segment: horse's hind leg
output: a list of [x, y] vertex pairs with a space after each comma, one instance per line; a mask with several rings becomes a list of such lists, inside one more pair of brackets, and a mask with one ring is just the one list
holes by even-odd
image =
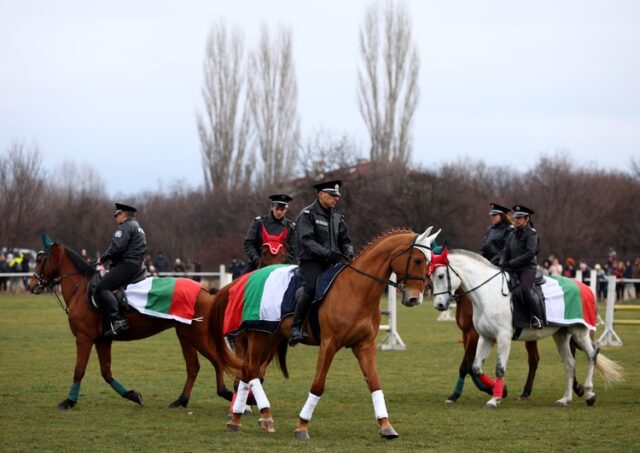
[[101, 370], [101, 374], [104, 380], [121, 396], [140, 405], [143, 403], [142, 396], [140, 393], [134, 390], [128, 390], [113, 377], [111, 371], [111, 343], [110, 339], [105, 341], [96, 342], [96, 349], [98, 356]]
[[[575, 394], [579, 397], [583, 397], [584, 393], [584, 387], [578, 380], [575, 372], [574, 370], [573, 386], [573, 390]], [[571, 337], [570, 344], [571, 352], [574, 358], [575, 358], [576, 354], [577, 346], [574, 339], [572, 338]]]
[[188, 405], [191, 393], [200, 368], [197, 350], [187, 342], [187, 340], [178, 334], [178, 338], [181, 346], [182, 352], [186, 367], [187, 378], [182, 392], [178, 399], [177, 399], [168, 406], [171, 408], [183, 407], [186, 408]]
[[565, 368], [567, 381], [566, 382], [565, 392], [562, 398], [555, 402], [555, 406], [565, 406], [571, 403], [572, 399], [572, 395], [573, 377], [575, 373], [575, 359], [571, 352], [569, 344], [570, 336], [567, 330], [563, 328], [554, 333], [553, 336], [558, 351], [563, 361]]
[[571, 333], [572, 337], [576, 343], [577, 347], [584, 351], [588, 359], [587, 370], [584, 386], [584, 392], [583, 397], [590, 406], [594, 404], [596, 400], [596, 395], [593, 390], [593, 377], [595, 369], [596, 359], [598, 352], [593, 346], [588, 330], [586, 328], [578, 327], [573, 327]]
[[537, 341], [526, 341], [525, 345], [528, 355], [528, 364], [529, 368], [526, 382], [524, 387], [522, 393], [518, 399], [521, 400], [527, 400], [530, 395], [531, 395], [534, 381], [540, 357], [537, 346]]

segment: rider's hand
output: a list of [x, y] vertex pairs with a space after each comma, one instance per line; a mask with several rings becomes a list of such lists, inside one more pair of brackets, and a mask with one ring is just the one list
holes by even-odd
[[340, 262], [343, 256], [339, 252], [333, 251], [331, 251], [329, 255], [328, 260], [331, 263], [336, 263]]

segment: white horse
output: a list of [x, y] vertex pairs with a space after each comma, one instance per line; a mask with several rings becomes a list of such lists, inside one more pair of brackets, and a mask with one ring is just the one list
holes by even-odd
[[[434, 297], [434, 307], [441, 311], [447, 310], [456, 290], [460, 287], [467, 293], [473, 305], [473, 323], [480, 336], [472, 371], [478, 376], [483, 376], [482, 366], [493, 345], [497, 342], [496, 382], [492, 398], [486, 403], [486, 407], [496, 408], [501, 401], [505, 374], [511, 343], [514, 333], [509, 291], [507, 285], [508, 276], [479, 254], [463, 250], [453, 250], [449, 251], [445, 248], [441, 255], [434, 255], [429, 272], [432, 282]], [[524, 328], [517, 339], [521, 341], [538, 340], [552, 335], [566, 370], [567, 381], [563, 397], [555, 402], [556, 406], [566, 406], [571, 402], [575, 365], [575, 360], [570, 349], [570, 340], [572, 337], [578, 347], [586, 353], [589, 361], [583, 396], [588, 405], [593, 405], [597, 397], [593, 390], [593, 374], [595, 365], [605, 384], [623, 381], [621, 366], [606, 357], [593, 347], [589, 334], [589, 328], [583, 324], [574, 324], [566, 326], [550, 326], [539, 329]]]

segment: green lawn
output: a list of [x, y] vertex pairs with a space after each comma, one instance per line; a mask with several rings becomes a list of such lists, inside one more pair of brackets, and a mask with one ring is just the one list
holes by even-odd
[[[166, 408], [180, 394], [185, 378], [179, 344], [172, 330], [143, 341], [113, 345], [113, 375], [126, 386], [142, 392], [145, 404], [142, 408], [119, 397], [100, 377], [97, 357], [93, 354], [81, 389], [78, 405], [68, 412], [57, 411], [55, 407], [68, 393], [75, 361], [75, 343], [64, 314], [51, 296], [1, 296], [0, 306], [0, 451], [242, 451], [306, 449], [316, 451], [567, 451], [640, 451], [640, 330], [632, 325], [615, 328], [625, 346], [606, 348], [603, 353], [625, 366], [626, 382], [606, 390], [596, 376], [597, 405], [590, 407], [577, 398], [569, 408], [555, 408], [552, 403], [563, 395], [564, 370], [551, 338], [539, 344], [542, 358], [532, 398], [527, 403], [514, 400], [522, 388], [527, 370], [524, 343], [514, 343], [505, 379], [511, 394], [496, 411], [482, 407], [488, 397], [475, 390], [469, 380], [462, 398], [454, 407], [443, 404], [453, 387], [462, 353], [459, 333], [454, 322], [438, 322], [430, 300], [415, 308], [399, 307], [399, 332], [409, 348], [403, 352], [379, 352], [378, 364], [391, 421], [401, 438], [390, 442], [378, 438], [371, 399], [353, 355], [347, 349], [338, 353], [327, 380], [327, 387], [310, 424], [311, 441], [296, 441], [291, 437], [315, 370], [316, 348], [300, 346], [289, 350], [288, 361], [291, 377], [286, 381], [275, 367], [269, 369], [264, 386], [272, 404], [277, 432], [271, 436], [258, 430], [256, 416], [245, 417], [241, 434], [231, 434], [224, 431], [228, 404], [215, 395], [213, 369], [204, 361], [188, 410]], [[584, 381], [585, 357], [578, 355], [578, 378]], [[486, 369], [493, 376], [495, 354], [490, 357]], [[627, 320], [638, 316], [638, 312], [616, 313]]]

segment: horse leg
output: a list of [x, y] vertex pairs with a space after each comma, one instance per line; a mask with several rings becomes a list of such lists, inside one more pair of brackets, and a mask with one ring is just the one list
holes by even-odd
[[293, 435], [297, 439], [309, 439], [308, 428], [308, 424], [311, 419], [315, 408], [324, 391], [327, 374], [333, 359], [339, 348], [334, 338], [329, 338], [321, 342], [318, 354], [316, 366], [316, 372], [310, 390], [308, 397], [299, 415], [299, 421]]
[[[236, 356], [237, 356], [244, 360], [246, 358], [247, 342], [247, 332], [245, 331], [237, 335], [233, 343]], [[241, 377], [241, 371], [239, 371], [234, 382], [234, 390], [232, 394], [231, 402], [229, 408], [229, 414], [233, 416], [233, 409], [237, 396], [237, 391]], [[245, 404], [244, 415], [252, 415], [251, 403], [255, 403], [255, 399], [251, 393], [250, 390]]]
[[571, 334], [578, 347], [584, 351], [588, 358], [587, 373], [584, 385], [584, 393], [583, 397], [589, 406], [595, 405], [596, 395], [593, 388], [593, 377], [595, 369], [598, 352], [593, 346], [589, 332], [586, 329], [578, 332], [571, 332]]
[[566, 329], [559, 329], [553, 336], [558, 351], [563, 361], [565, 368], [567, 378], [564, 396], [555, 402], [555, 406], [566, 406], [572, 402], [572, 391], [573, 377], [575, 373], [575, 359], [571, 353], [569, 343], [570, 339], [570, 335]]
[[399, 436], [390, 423], [382, 389], [376, 367], [376, 359], [377, 349], [374, 342], [365, 342], [353, 347], [352, 350], [358, 361], [361, 370], [365, 378], [368, 388], [371, 393], [374, 409], [375, 416], [380, 428], [380, 436], [387, 439], [395, 439]]
[[493, 391], [493, 397], [484, 405], [489, 408], [496, 408], [500, 403], [503, 397], [504, 387], [504, 377], [509, 356], [511, 343], [511, 339], [509, 335], [499, 335], [497, 340], [496, 376], [495, 385]]
[[134, 390], [128, 390], [113, 377], [111, 371], [111, 343], [110, 339], [105, 341], [100, 341], [96, 343], [96, 350], [98, 355], [102, 378], [122, 397], [138, 404], [142, 406], [142, 395]]
[[[445, 401], [445, 403], [449, 404], [457, 402], [462, 393], [466, 376], [471, 372], [473, 362], [475, 355], [478, 338], [477, 332], [473, 331], [463, 331], [463, 337], [464, 353], [463, 358], [459, 367], [459, 374], [453, 392]], [[486, 391], [490, 394], [491, 393], [478, 379], [474, 379], [473, 373], [471, 373], [474, 384], [482, 391]]]
[[188, 343], [186, 339], [177, 333], [186, 367], [187, 377], [182, 393], [176, 400], [169, 405], [169, 408], [173, 408], [182, 407], [186, 408], [188, 405], [191, 393], [200, 368], [200, 365], [196, 349]]
[[66, 410], [74, 407], [77, 403], [81, 382], [84, 376], [91, 351], [93, 343], [91, 340], [85, 337], [76, 337], [76, 363], [73, 378], [73, 382], [68, 397], [57, 405], [57, 409]]
[[537, 341], [528, 341], [524, 343], [528, 354], [528, 361], [529, 369], [526, 382], [523, 391], [518, 400], [527, 400], [531, 394], [534, 381], [539, 361], [539, 355], [537, 345]]
[[490, 352], [494, 342], [480, 335], [478, 342], [476, 353], [472, 369], [472, 372], [480, 379], [482, 383], [490, 387], [493, 391], [493, 387], [495, 387], [495, 383], [483, 372], [482, 367], [484, 363]]
[[[575, 394], [579, 397], [583, 397], [584, 393], [584, 388], [582, 384], [580, 384], [577, 378], [575, 373], [574, 372], [573, 385], [573, 390]], [[573, 338], [570, 341], [570, 346], [573, 357], [575, 358], [575, 354], [576, 352], [577, 346]], [[591, 334], [592, 332], [590, 330], [590, 337], [591, 339]]]

